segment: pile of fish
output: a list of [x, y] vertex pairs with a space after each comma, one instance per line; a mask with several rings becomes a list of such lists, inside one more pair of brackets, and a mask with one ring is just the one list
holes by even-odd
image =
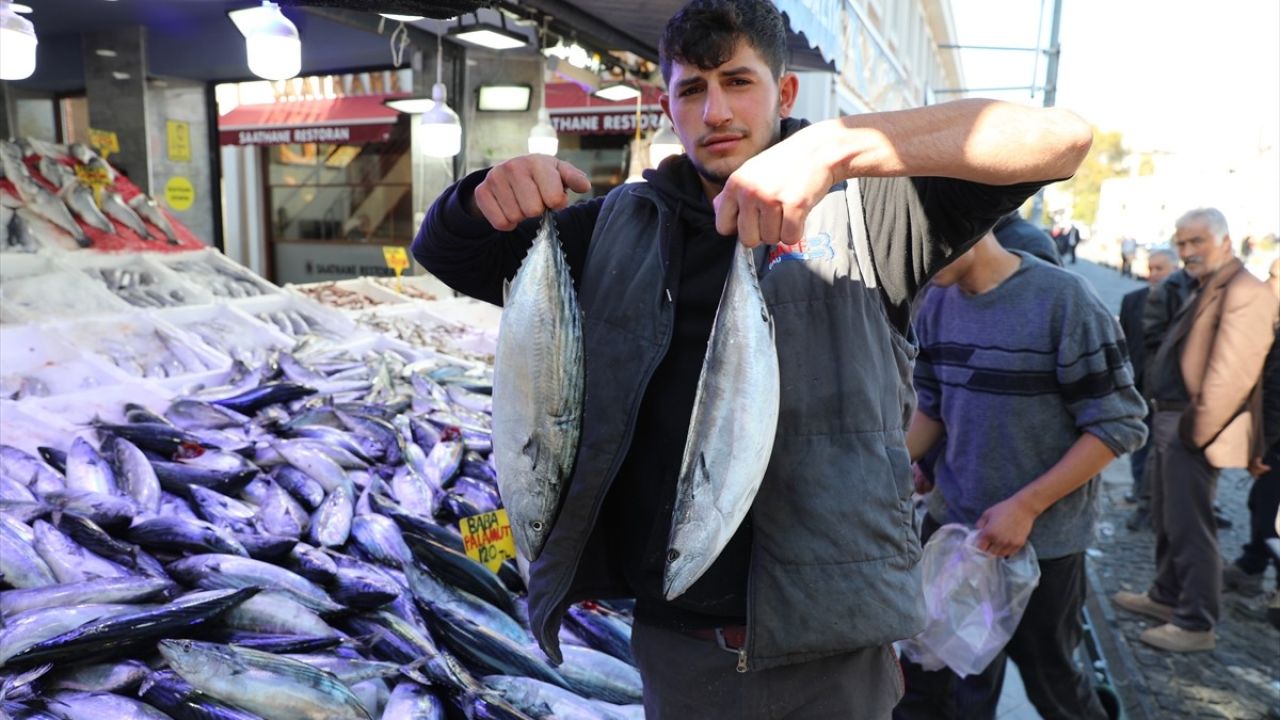
[[119, 231], [113, 221], [130, 230], [143, 240], [179, 244], [179, 239], [172, 225], [153, 199], [141, 194], [127, 202], [110, 184], [96, 198], [94, 191], [79, 178], [77, 167], [112, 184], [116, 176], [114, 170], [88, 146], [77, 142], [67, 146], [21, 138], [12, 142], [0, 141], [0, 178], [11, 183], [17, 194], [0, 189], [0, 250], [35, 251], [42, 247], [88, 247], [93, 244], [83, 227], [90, 227], [115, 236]]
[[273, 338], [264, 338], [265, 333], [258, 332], [247, 323], [237, 323], [236, 318], [225, 315], [215, 315], [206, 318], [180, 323], [182, 329], [197, 336], [209, 347], [233, 359], [249, 365], [261, 365], [269, 362], [273, 351], [280, 343]]
[[256, 318], [279, 330], [283, 333], [295, 338], [304, 338], [310, 336], [319, 336], [340, 339], [342, 334], [315, 314], [302, 309], [287, 307], [276, 310], [261, 311], [254, 314]]
[[356, 316], [356, 322], [383, 335], [418, 347], [439, 348], [448, 354], [476, 362], [493, 365], [495, 355], [485, 349], [492, 343], [476, 328], [458, 323], [447, 322], [425, 314], [409, 314], [368, 312]]
[[335, 282], [322, 282], [293, 286], [296, 290], [326, 305], [347, 310], [362, 310], [385, 305], [388, 301], [383, 300], [350, 288], [344, 287]]
[[434, 301], [438, 299], [436, 295], [413, 286], [412, 284], [396, 278], [379, 277], [377, 278], [368, 278], [373, 282], [388, 290], [398, 293], [412, 299], [427, 301]]
[[168, 264], [172, 269], [182, 274], [184, 279], [204, 288], [216, 297], [223, 298], [236, 298], [253, 297], [277, 293], [276, 290], [252, 274], [233, 269], [220, 262], [211, 261], [198, 257], [184, 259]]
[[84, 272], [91, 277], [100, 281], [114, 294], [135, 307], [153, 308], [176, 307], [191, 304], [196, 301], [186, 289], [175, 283], [167, 282], [168, 278], [160, 277], [156, 271], [128, 266], [103, 268], [86, 268]]
[[219, 369], [218, 361], [192, 349], [182, 338], [160, 327], [113, 324], [107, 327], [120, 332], [93, 332], [100, 329], [87, 325], [77, 340], [93, 352], [134, 377], [159, 379], [176, 377]]
[[309, 337], [260, 367], [238, 364], [224, 386], [192, 389], [158, 412], [128, 405], [119, 421], [97, 420], [62, 448], [39, 448], [39, 457], [11, 446], [0, 447], [0, 677], [0, 712], [15, 718], [277, 719], [548, 718], [641, 719], [641, 683], [629, 651], [630, 612], [622, 603], [573, 606], [566, 617], [564, 663], [553, 667], [531, 642], [520, 576], [508, 561], [496, 574], [464, 554], [458, 521], [501, 506], [492, 458], [492, 381], [490, 371], [397, 350], [354, 351]]

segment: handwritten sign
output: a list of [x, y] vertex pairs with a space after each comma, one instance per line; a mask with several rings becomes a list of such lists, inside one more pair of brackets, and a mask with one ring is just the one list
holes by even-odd
[[105, 161], [111, 154], [120, 152], [119, 140], [116, 132], [90, 128], [90, 144], [101, 156]]
[[164, 194], [166, 202], [171, 209], [182, 212], [190, 209], [194, 202], [195, 196], [195, 189], [188, 178], [180, 176], [176, 176], [169, 179], [164, 188]]
[[98, 206], [102, 208], [102, 195], [104, 190], [112, 186], [112, 181], [108, 175], [108, 170], [104, 167], [92, 168], [86, 165], [76, 165], [75, 173], [80, 183], [87, 186], [92, 190], [95, 202]]
[[504, 509], [493, 511], [460, 519], [459, 526], [467, 555], [496, 573], [504, 561], [516, 558], [516, 550], [508, 518]]
[[166, 128], [168, 155], [168, 160], [176, 162], [190, 162], [191, 158], [190, 128], [189, 123], [181, 121], [166, 120]]
[[386, 265], [395, 272], [396, 280], [396, 288], [398, 292], [403, 292], [401, 281], [402, 273], [410, 267], [410, 262], [405, 248], [397, 246], [383, 246], [383, 252]]

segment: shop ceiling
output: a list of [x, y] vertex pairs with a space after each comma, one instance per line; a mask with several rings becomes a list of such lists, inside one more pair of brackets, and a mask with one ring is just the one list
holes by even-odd
[[[501, 7], [512, 20], [507, 27], [530, 38], [526, 53], [535, 52], [538, 30], [545, 22], [555, 36], [578, 41], [597, 50], [625, 50], [648, 60], [656, 60], [658, 38], [667, 19], [683, 4], [682, 0], [358, 0], [281, 0], [287, 11], [303, 38], [303, 75], [313, 75], [392, 66], [388, 26], [380, 35], [374, 11], [414, 13], [432, 18], [462, 14], [463, 20], [422, 20], [414, 22], [415, 40], [429, 47], [430, 34], [442, 32], [458, 22], [471, 22], [469, 11], [479, 11], [481, 19], [498, 22], [498, 11], [479, 7]], [[36, 74], [15, 86], [43, 92], [70, 93], [83, 89], [83, 53], [92, 51], [92, 33], [145, 25], [149, 74], [217, 82], [251, 80], [245, 63], [243, 39], [227, 17], [225, 12], [254, 4], [243, 0], [36, 0], [29, 3], [35, 11], [29, 16], [40, 38]], [[800, 35], [791, 32], [792, 65], [799, 68], [831, 69]]]

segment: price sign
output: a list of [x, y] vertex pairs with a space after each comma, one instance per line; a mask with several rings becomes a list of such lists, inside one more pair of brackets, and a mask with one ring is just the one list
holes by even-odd
[[402, 273], [410, 267], [410, 263], [407, 252], [404, 247], [394, 246], [384, 246], [382, 248], [386, 265], [394, 271], [396, 276], [396, 286], [398, 292], [403, 292], [401, 284], [401, 279]]
[[89, 131], [90, 135], [90, 143], [97, 151], [105, 161], [111, 153], [118, 153], [120, 149], [118, 137], [115, 132], [91, 128]]
[[503, 562], [516, 557], [516, 549], [507, 514], [503, 508], [493, 511], [460, 519], [459, 526], [467, 555], [496, 573]]

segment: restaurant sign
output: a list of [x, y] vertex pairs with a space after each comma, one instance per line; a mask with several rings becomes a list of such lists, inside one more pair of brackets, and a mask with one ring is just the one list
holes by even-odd
[[[634, 110], [626, 112], [563, 112], [551, 114], [551, 122], [557, 133], [571, 135], [599, 135], [632, 134], [636, 131], [636, 114]], [[640, 115], [640, 129], [644, 131], [654, 130], [660, 126], [662, 111], [643, 111]]]
[[259, 128], [235, 130], [222, 129], [219, 133], [220, 145], [270, 145], [316, 143], [350, 144], [355, 143], [382, 142], [387, 141], [394, 126], [387, 124], [362, 124], [358, 125], [334, 125], [330, 126]]

